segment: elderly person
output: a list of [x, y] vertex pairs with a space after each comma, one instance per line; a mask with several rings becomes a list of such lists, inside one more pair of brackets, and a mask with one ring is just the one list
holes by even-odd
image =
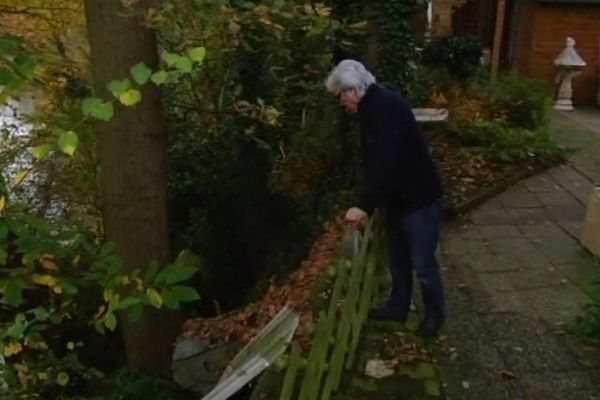
[[342, 105], [350, 111], [358, 114], [364, 159], [365, 183], [361, 201], [346, 212], [345, 220], [352, 226], [358, 226], [376, 209], [383, 209], [389, 246], [389, 267], [392, 280], [392, 288], [388, 301], [382, 306], [371, 311], [371, 318], [398, 320], [404, 322], [410, 309], [414, 270], [422, 291], [425, 314], [417, 333], [425, 337], [435, 335], [443, 323], [445, 315], [444, 289], [439, 266], [435, 255], [443, 206], [442, 201], [443, 192], [440, 177], [431, 155], [425, 138], [407, 102], [397, 93], [377, 85], [375, 78], [361, 63], [353, 60], [343, 60], [332, 70], [326, 81], [326, 88], [337, 97]]

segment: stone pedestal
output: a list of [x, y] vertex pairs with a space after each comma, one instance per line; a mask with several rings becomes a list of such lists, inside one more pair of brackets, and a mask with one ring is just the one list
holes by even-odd
[[566, 43], [566, 47], [555, 60], [554, 63], [558, 70], [558, 73], [556, 77], [556, 83], [559, 85], [558, 90], [557, 97], [554, 109], [564, 111], [570, 111], [574, 110], [572, 99], [573, 90], [572, 87], [572, 79], [580, 74], [582, 70], [586, 65], [585, 61], [579, 56], [575, 49], [575, 40], [567, 36]]
[[572, 99], [573, 90], [572, 87], [572, 79], [581, 74], [580, 68], [574, 67], [571, 69], [569, 69], [559, 72], [556, 79], [557, 83], [559, 83], [559, 87], [556, 101], [554, 107], [555, 110], [568, 111], [573, 111], [574, 109]]

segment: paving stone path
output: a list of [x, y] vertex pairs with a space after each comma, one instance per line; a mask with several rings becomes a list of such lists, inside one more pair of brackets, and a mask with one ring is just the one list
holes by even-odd
[[440, 251], [447, 283], [449, 314], [444, 344], [436, 349], [436, 359], [447, 382], [446, 392], [449, 399], [552, 399], [569, 400], [600, 399], [600, 350], [571, 332], [569, 325], [590, 301], [590, 280], [599, 273], [593, 266], [593, 258], [578, 242], [589, 196], [595, 183], [600, 183], [600, 110], [589, 109], [555, 115], [552, 123], [557, 140], [563, 145], [581, 147], [569, 164], [555, 168], [519, 183], [444, 229]]

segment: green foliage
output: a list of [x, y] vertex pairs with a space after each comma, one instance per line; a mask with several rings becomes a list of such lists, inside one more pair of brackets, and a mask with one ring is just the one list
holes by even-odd
[[391, 0], [379, 5], [373, 10], [380, 31], [381, 55], [381, 64], [377, 72], [379, 81], [401, 89], [406, 92], [411, 92], [412, 77], [415, 64], [414, 22], [416, 13], [417, 0]]
[[[140, 270], [126, 271], [110, 245], [97, 246], [78, 231], [67, 229], [58, 229], [45, 221], [29, 214], [15, 203], [4, 208], [0, 223], [5, 233], [2, 243], [5, 260], [0, 268], [0, 301], [3, 305], [3, 315], [0, 325], [0, 342], [2, 353], [8, 360], [3, 373], [14, 380], [7, 379], [8, 387], [4, 393], [24, 395], [49, 390], [68, 391], [71, 386], [104, 377], [100, 371], [81, 362], [77, 350], [88, 345], [68, 327], [92, 325], [99, 333], [104, 334], [106, 329], [113, 331], [117, 326], [117, 313], [125, 313], [133, 323], [139, 318], [145, 306], [161, 307], [168, 297], [168, 307], [178, 309], [181, 303], [197, 300], [199, 296], [193, 288], [184, 285], [197, 271], [199, 261], [188, 253], [183, 253], [171, 264], [159, 271], [158, 266], [151, 268], [144, 275]], [[86, 337], [94, 336], [92, 332], [87, 332]]]
[[505, 112], [506, 120], [510, 125], [521, 127], [528, 129], [537, 129], [545, 126], [549, 123], [552, 111], [552, 90], [548, 85], [540, 81], [525, 77], [514, 72], [500, 78], [493, 89], [493, 106]]
[[28, 52], [24, 47], [22, 39], [14, 36], [5, 35], [0, 38], [0, 86], [2, 86], [2, 91], [0, 95], [4, 98], [8, 95], [17, 93], [28, 85], [34, 75], [34, 71], [37, 64], [37, 57]]
[[544, 165], [553, 165], [565, 160], [565, 151], [557, 146], [551, 139], [547, 129], [532, 130], [514, 127], [501, 120], [476, 120], [459, 131], [454, 132], [454, 136], [476, 153], [483, 154], [498, 162], [511, 164], [515, 162], [531, 160]]
[[430, 65], [444, 68], [451, 77], [461, 80], [465, 80], [473, 76], [479, 67], [482, 50], [482, 45], [478, 38], [466, 36], [449, 36], [433, 39], [430, 43], [426, 45], [423, 51], [422, 57], [424, 65]]
[[72, 131], [66, 131], [68, 132], [63, 132], [59, 135], [57, 143], [58, 147], [63, 153], [73, 156], [74, 153], [78, 145], [79, 139], [76, 133]]
[[91, 97], [88, 98], [85, 98], [82, 102], [82, 111], [84, 116], [89, 116], [105, 122], [111, 120], [114, 114], [114, 108], [111, 102], [104, 102], [102, 99]]
[[213, 298], [225, 310], [238, 306], [250, 292], [257, 295], [273, 274], [286, 272], [303, 258], [314, 233], [318, 228], [323, 199], [330, 199], [330, 179], [338, 168], [353, 171], [354, 167], [337, 161], [343, 153], [340, 149], [342, 138], [336, 125], [338, 110], [334, 100], [327, 95], [322, 82], [332, 65], [331, 47], [342, 24], [331, 17], [331, 10], [323, 5], [292, 1], [237, 2], [200, 0], [192, 2], [166, 1], [152, 19], [152, 25], [159, 34], [165, 64], [176, 66], [182, 54], [192, 60], [204, 57], [203, 50], [183, 50], [201, 43], [206, 47], [206, 55], [201, 64], [187, 76], [173, 76], [163, 85], [167, 112], [170, 143], [170, 220], [174, 248], [189, 248], [206, 259], [206, 267], [198, 281], [203, 298], [208, 299], [201, 313], [214, 311]]
[[596, 277], [590, 281], [590, 290], [589, 292], [592, 298], [593, 302], [586, 306], [584, 314], [576, 318], [575, 323], [575, 328], [584, 335], [595, 338], [600, 337], [600, 279], [598, 278], [600, 271], [600, 256], [595, 255], [593, 259], [593, 264], [596, 271]]

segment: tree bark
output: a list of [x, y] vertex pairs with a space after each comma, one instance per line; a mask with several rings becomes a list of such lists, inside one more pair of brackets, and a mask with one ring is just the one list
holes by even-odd
[[381, 36], [379, 22], [377, 19], [377, 2], [373, 0], [370, 0], [367, 4], [365, 11], [367, 22], [368, 34], [365, 58], [365, 63], [368, 69], [374, 71], [380, 66], [380, 56]]
[[[106, 239], [115, 244], [117, 253], [123, 260], [126, 269], [146, 268], [153, 259], [164, 265], [169, 258], [166, 191], [167, 139], [160, 95], [156, 87], [149, 84], [142, 89], [142, 101], [133, 107], [117, 106], [112, 120], [106, 123], [99, 123], [97, 129], [100, 139], [101, 190], [103, 205], [103, 220]], [[85, 0], [85, 7], [91, 53], [92, 68], [97, 96], [107, 99], [112, 98], [106, 87], [111, 80], [130, 78], [129, 69], [141, 61], [152, 68], [158, 64], [156, 40], [152, 32], [143, 25], [143, 13], [150, 1], [142, 0], [135, 1], [131, 9], [125, 8], [119, 0]], [[171, 347], [182, 321], [180, 314], [147, 308], [140, 323], [130, 326], [121, 318], [129, 367], [164, 377], [170, 376]]]

